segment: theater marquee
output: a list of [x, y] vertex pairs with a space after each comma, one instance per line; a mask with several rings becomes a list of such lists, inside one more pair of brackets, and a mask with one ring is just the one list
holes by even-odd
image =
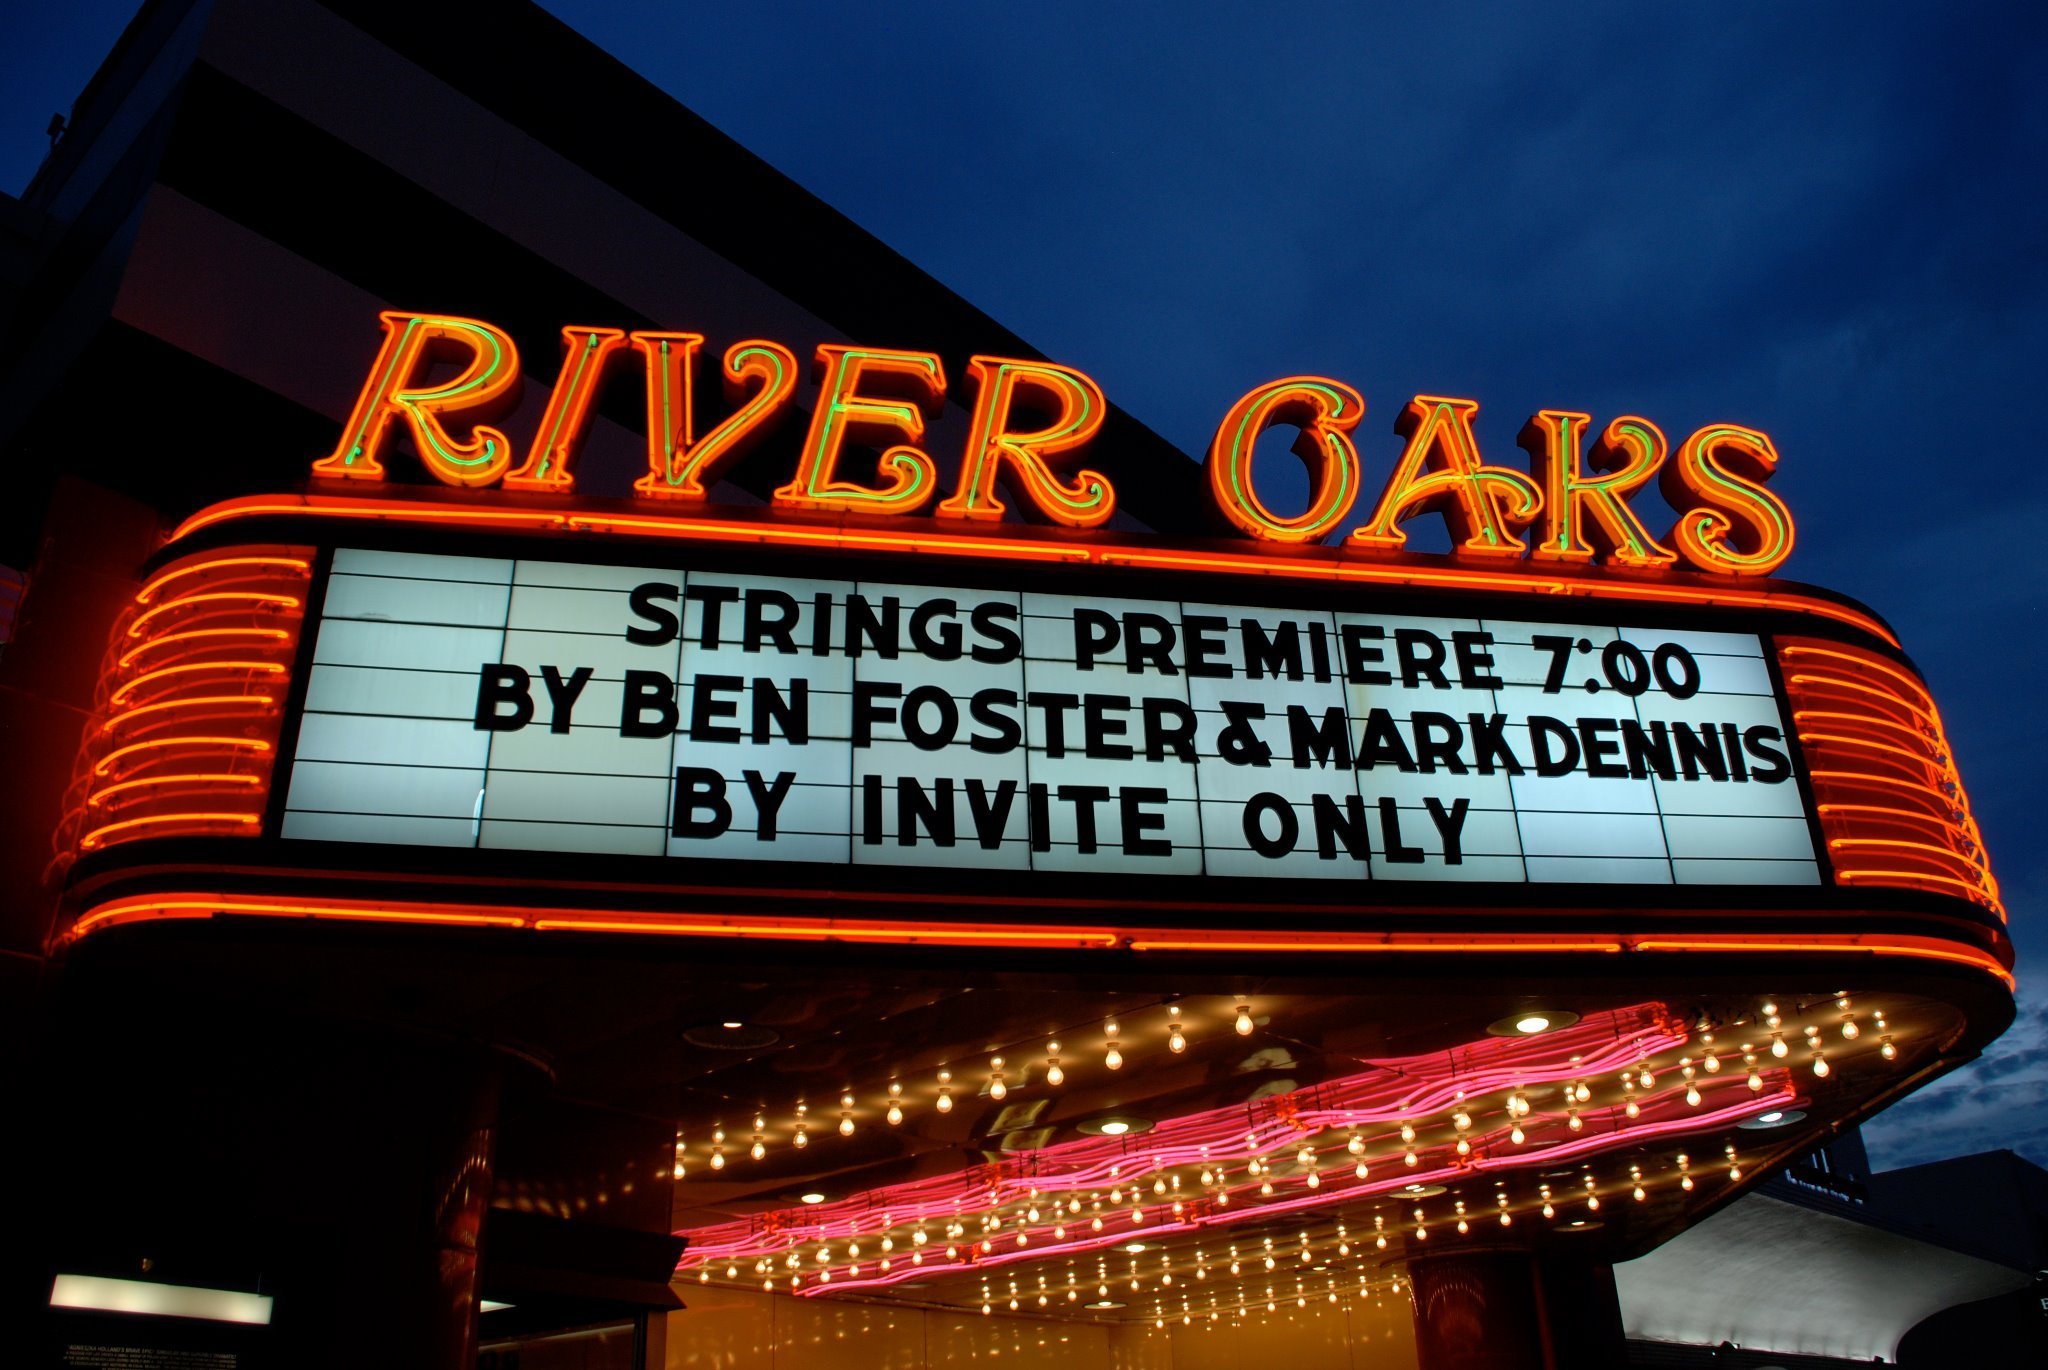
[[[1138, 951], [1868, 952], [2009, 974], [2000, 899], [1933, 700], [1886, 624], [1852, 601], [1769, 576], [1792, 548], [1792, 516], [1765, 485], [1779, 458], [1767, 435], [1719, 422], [1672, 444], [1648, 418], [1542, 410], [1522, 429], [1523, 470], [1481, 456], [1469, 400], [1417, 395], [1397, 410], [1379, 494], [1367, 498], [1362, 394], [1340, 381], [1298, 376], [1257, 386], [1225, 411], [1205, 460], [1219, 536], [1178, 540], [1114, 532], [1115, 488], [1086, 462], [1107, 402], [1085, 374], [1047, 362], [974, 356], [957, 396], [936, 353], [820, 344], [809, 417], [763, 456], [786, 463], [764, 507], [717, 506], [709, 496], [740, 450], [797, 410], [797, 354], [765, 339], [731, 343], [715, 367], [700, 335], [566, 327], [561, 371], [530, 441], [494, 428], [520, 385], [511, 337], [482, 320], [393, 312], [353, 413], [305, 492], [240, 497], [193, 514], [150, 568], [117, 630], [63, 848], [78, 863], [69, 935], [138, 920], [262, 914], [566, 930]], [[578, 446], [605, 383], [644, 392], [648, 468], [625, 499], [576, 495]], [[1274, 510], [1253, 460], [1288, 436], [1310, 474], [1306, 508]], [[964, 448], [932, 452], [925, 420], [950, 399], [969, 411]], [[1407, 551], [1406, 526], [1440, 517], [1450, 553]], [[1677, 521], [1659, 533], [1632, 502], [1653, 479]], [[390, 480], [402, 460], [451, 490]], [[699, 402], [722, 375], [724, 412]]]

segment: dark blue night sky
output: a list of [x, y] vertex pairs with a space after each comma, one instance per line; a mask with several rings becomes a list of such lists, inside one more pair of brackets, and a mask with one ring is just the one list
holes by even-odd
[[[1416, 392], [1477, 397], [1482, 450], [1517, 465], [1520, 422], [1543, 406], [1647, 415], [1676, 437], [1718, 419], [1766, 429], [1784, 456], [1775, 484], [1799, 518], [1799, 544], [1784, 574], [1854, 594], [1893, 620], [1941, 702], [2010, 907], [2021, 952], [2021, 1020], [1987, 1055], [1865, 1129], [1880, 1168], [2001, 1146], [2048, 1164], [2047, 744], [2042, 723], [2048, 576], [2039, 559], [2048, 505], [2034, 462], [2048, 442], [2037, 403], [2048, 380], [2048, 10], [2037, 4], [1292, 6], [1200, 4], [718, 6], [554, 0], [555, 13], [1056, 359], [1094, 374], [1113, 400], [1193, 454], [1235, 397], [1267, 378], [1315, 371], [1356, 385], [1371, 406], [1358, 436], [1370, 470], [1384, 471], [1398, 450], [1392, 419]], [[0, 188], [19, 192], [39, 159], [48, 115], [69, 106], [134, 5], [74, 0], [11, 10], [0, 50]]]

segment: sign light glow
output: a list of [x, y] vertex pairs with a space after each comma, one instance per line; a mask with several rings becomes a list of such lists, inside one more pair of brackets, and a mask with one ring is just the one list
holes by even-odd
[[[1763, 487], [1779, 457], [1764, 433], [1722, 422], [1695, 431], [1673, 457], [1660, 429], [1635, 415], [1612, 419], [1590, 453], [1579, 452], [1591, 415], [1542, 410], [1523, 431], [1535, 475], [1484, 461], [1473, 427], [1477, 401], [1421, 394], [1405, 405], [1394, 426], [1406, 443], [1366, 521], [1344, 544], [1361, 556], [1402, 551], [1410, 519], [1438, 513], [1451, 530], [1455, 556], [1484, 563], [1522, 557], [1653, 570], [1674, 566], [1729, 576], [1768, 575], [1791, 553], [1794, 526], [1784, 504]], [[796, 353], [775, 341], [741, 340], [722, 354], [727, 415], [697, 437], [697, 382], [704, 336], [571, 325], [562, 330], [564, 361], [525, 461], [514, 471], [510, 439], [489, 425], [518, 398], [518, 351], [506, 331], [477, 319], [383, 311], [384, 341], [335, 450], [312, 466], [315, 477], [383, 481], [390, 439], [404, 429], [428, 472], [444, 484], [569, 494], [589, 413], [613, 361], [633, 352], [643, 360], [648, 471], [633, 487], [645, 499], [705, 501], [720, 467], [786, 419], [796, 404]], [[1112, 516], [1117, 498], [1109, 479], [1090, 469], [1059, 473], [1053, 463], [1079, 460], [1102, 426], [1108, 404], [1099, 385], [1080, 371], [1046, 362], [975, 355], [966, 370], [975, 391], [969, 437], [946, 499], [939, 460], [924, 447], [927, 424], [948, 401], [947, 371], [937, 353], [825, 343], [815, 349], [816, 396], [791, 479], [772, 494], [775, 507], [836, 514], [911, 515], [931, 508], [940, 519], [1000, 520], [1008, 509], [995, 487], [1000, 480], [1026, 513], [1074, 529], [1098, 528]], [[1209, 490], [1223, 521], [1248, 538], [1281, 544], [1320, 543], [1352, 512], [1364, 487], [1362, 457], [1353, 436], [1367, 408], [1363, 395], [1341, 381], [1300, 375], [1255, 387], [1226, 412], [1208, 452]], [[1295, 450], [1311, 465], [1311, 504], [1298, 515], [1277, 514], [1255, 493], [1254, 447], [1272, 426], [1296, 427]], [[1652, 537], [1628, 502], [1654, 476], [1679, 518], [1664, 543]], [[865, 440], [880, 446], [873, 471], [864, 477], [846, 449]], [[1019, 399], [1053, 413], [1043, 427], [1014, 427]], [[436, 363], [457, 373], [435, 382]]]

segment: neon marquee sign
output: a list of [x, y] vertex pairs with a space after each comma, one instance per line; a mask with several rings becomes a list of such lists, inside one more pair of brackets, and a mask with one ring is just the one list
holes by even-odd
[[[1367, 555], [1405, 550], [1408, 522], [1427, 513], [1444, 518], [1459, 558], [1492, 563], [1515, 558], [1651, 572], [1677, 568], [1726, 576], [1766, 576], [1790, 555], [1795, 529], [1786, 505], [1765, 487], [1780, 457], [1766, 433], [1731, 423], [1708, 424], [1674, 447], [1654, 422], [1624, 415], [1599, 428], [1589, 413], [1544, 409], [1528, 421], [1518, 441], [1530, 456], [1528, 471], [1484, 460], [1473, 427], [1477, 401], [1421, 394], [1406, 404], [1395, 426], [1405, 446], [1346, 550]], [[648, 501], [704, 503], [723, 468], [787, 419], [797, 403], [798, 356], [782, 343], [751, 338], [728, 346], [719, 364], [727, 413], [706, 427], [698, 411], [702, 334], [565, 326], [561, 367], [535, 435], [522, 451], [495, 422], [517, 402], [521, 361], [511, 336], [491, 323], [453, 316], [382, 311], [384, 341], [334, 450], [312, 466], [317, 477], [380, 482], [393, 437], [405, 430], [428, 474], [450, 486], [564, 494], [575, 491], [577, 457], [599, 389], [634, 357], [644, 377], [648, 468], [633, 489]], [[931, 515], [949, 521], [999, 521], [1017, 501], [1029, 515], [1074, 529], [1098, 528], [1113, 516], [1117, 495], [1108, 477], [1081, 464], [1108, 411], [1102, 387], [1079, 370], [1049, 362], [981, 355], [969, 361], [970, 432], [944, 498], [939, 460], [923, 443], [950, 390], [937, 353], [825, 343], [814, 349], [815, 398], [790, 479], [772, 493], [775, 507], [835, 514]], [[1261, 384], [1228, 409], [1207, 452], [1208, 489], [1224, 522], [1258, 542], [1294, 545], [1321, 543], [1360, 507], [1366, 472], [1354, 435], [1367, 407], [1361, 392], [1339, 381], [1302, 375]], [[1309, 466], [1311, 501], [1299, 514], [1277, 513], [1258, 494], [1254, 453], [1268, 428], [1296, 428], [1294, 450]], [[1630, 499], [1653, 479], [1679, 518], [1660, 539], [1646, 526]], [[880, 446], [870, 472], [847, 449]]]

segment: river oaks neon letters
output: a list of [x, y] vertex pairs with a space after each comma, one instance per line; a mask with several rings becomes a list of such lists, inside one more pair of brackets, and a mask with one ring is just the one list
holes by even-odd
[[[1767, 434], [1731, 423], [1708, 424], [1676, 446], [1648, 419], [1624, 415], [1599, 427], [1589, 413], [1543, 409], [1521, 430], [1530, 470], [1488, 463], [1479, 452], [1471, 400], [1420, 394], [1407, 403], [1394, 425], [1405, 446], [1346, 547], [1363, 553], [1403, 550], [1409, 520], [1431, 512], [1445, 519], [1458, 557], [1483, 561], [1512, 558], [1654, 571], [1674, 567], [1733, 576], [1768, 575], [1790, 554], [1795, 532], [1787, 506], [1765, 487], [1779, 456]], [[334, 452], [313, 464], [316, 476], [381, 481], [389, 442], [402, 425], [427, 472], [448, 485], [569, 494], [592, 406], [610, 371], [632, 360], [644, 377], [648, 468], [633, 489], [648, 500], [703, 501], [727, 464], [786, 419], [795, 407], [799, 360], [788, 346], [756, 338], [731, 344], [719, 364], [727, 413], [701, 430], [696, 387], [706, 339], [701, 334], [571, 326], [562, 329], [562, 362], [548, 403], [524, 455], [495, 423], [516, 403], [521, 381], [518, 350], [504, 330], [478, 319], [383, 311], [384, 341]], [[975, 355], [966, 370], [973, 398], [966, 445], [948, 482], [924, 435], [949, 394], [945, 366], [935, 353], [823, 343], [814, 350], [816, 392], [790, 480], [772, 493], [777, 506], [853, 515], [933, 513], [944, 520], [1001, 520], [1007, 493], [1031, 514], [1076, 529], [1096, 528], [1112, 516], [1117, 498], [1108, 478], [1079, 464], [1108, 409], [1101, 387], [1078, 370], [1044, 361]], [[1247, 537], [1279, 544], [1321, 543], [1358, 508], [1366, 473], [1353, 435], [1366, 411], [1362, 394], [1337, 380], [1299, 375], [1259, 385], [1228, 409], [1207, 453], [1208, 486], [1223, 520]], [[1254, 451], [1268, 428], [1295, 428], [1293, 450], [1309, 467], [1310, 504], [1296, 515], [1274, 511], [1257, 492]], [[1679, 518], [1661, 540], [1649, 530], [1629, 501], [1653, 479]], [[880, 454], [866, 471], [849, 447]]]

